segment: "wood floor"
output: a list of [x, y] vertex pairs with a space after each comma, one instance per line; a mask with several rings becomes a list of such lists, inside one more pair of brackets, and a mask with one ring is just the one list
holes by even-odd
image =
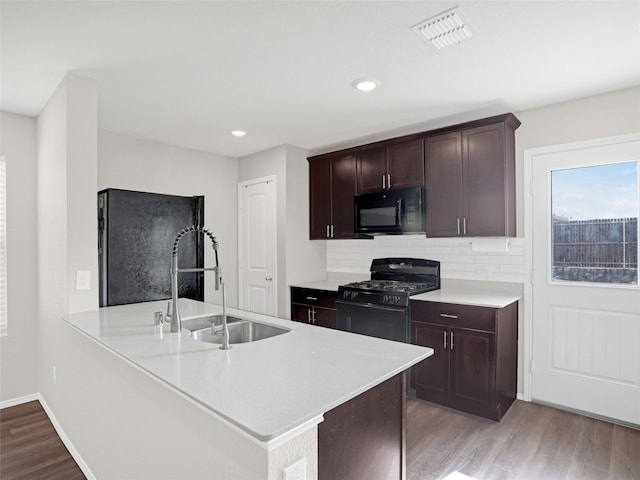
[[448, 478], [452, 480], [471, 478], [479, 480], [517, 479], [544, 480], [640, 479], [640, 431], [527, 402], [516, 401], [500, 423], [493, 422], [435, 406], [412, 398], [407, 405], [407, 480], [431, 480]]
[[37, 400], [23, 404], [6, 408], [0, 410], [0, 480], [85, 480], [85, 477], [58, 436], [44, 410]]
[[[407, 424], [407, 480], [465, 479], [486, 480], [574, 480], [608, 479], [613, 480], [640, 480], [640, 431], [531, 403], [516, 401], [500, 423], [493, 422], [443, 408], [412, 398], [408, 401]], [[39, 402], [35, 401], [0, 410], [0, 479], [5, 480], [76, 480], [85, 478], [59, 438]]]

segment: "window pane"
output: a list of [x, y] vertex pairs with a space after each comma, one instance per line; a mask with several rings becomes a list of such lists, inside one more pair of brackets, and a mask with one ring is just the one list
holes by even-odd
[[601, 165], [551, 171], [552, 193], [552, 221], [553, 279], [563, 281], [577, 281], [601, 283], [638, 284], [638, 161]]

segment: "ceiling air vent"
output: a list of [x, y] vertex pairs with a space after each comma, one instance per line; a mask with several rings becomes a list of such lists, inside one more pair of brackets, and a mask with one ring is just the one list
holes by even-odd
[[441, 49], [461, 42], [471, 37], [472, 31], [458, 6], [443, 13], [428, 19], [412, 27], [412, 28], [421, 38], [429, 43], [437, 49]]

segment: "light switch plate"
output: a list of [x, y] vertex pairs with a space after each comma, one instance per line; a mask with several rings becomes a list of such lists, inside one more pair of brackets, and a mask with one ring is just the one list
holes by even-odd
[[302, 458], [284, 469], [283, 472], [282, 480], [306, 480], [306, 458]]
[[76, 273], [76, 290], [90, 290], [90, 284], [91, 272], [87, 270], [77, 270]]

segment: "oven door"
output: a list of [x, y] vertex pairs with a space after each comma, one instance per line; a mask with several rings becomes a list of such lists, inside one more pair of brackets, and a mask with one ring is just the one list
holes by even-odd
[[392, 340], [407, 343], [410, 341], [409, 317], [408, 308], [404, 307], [395, 307], [372, 304], [360, 304], [336, 301], [337, 329], [384, 339]]

